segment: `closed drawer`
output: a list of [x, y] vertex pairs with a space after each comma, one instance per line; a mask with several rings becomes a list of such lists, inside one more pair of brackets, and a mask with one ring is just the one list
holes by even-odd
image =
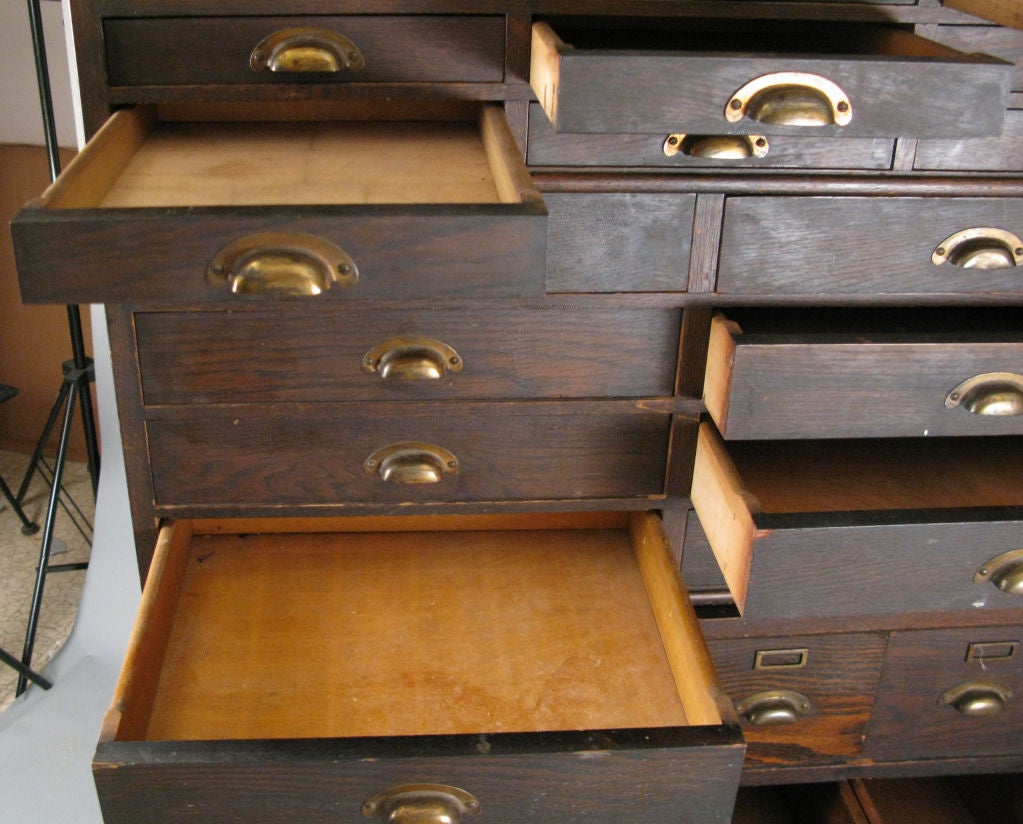
[[157, 119], [150, 109], [117, 112], [43, 197], [20, 213], [13, 230], [24, 300], [69, 302], [150, 300], [194, 303], [298, 294], [328, 300], [430, 299], [543, 295], [547, 212], [532, 185], [501, 110], [484, 106], [477, 121], [427, 121], [179, 122]]
[[822, 764], [860, 757], [870, 708], [880, 676], [885, 647], [884, 634], [857, 634], [711, 639], [707, 640], [722, 686], [737, 708], [747, 746], [746, 768], [784, 764]]
[[682, 292], [687, 291], [696, 197], [691, 194], [661, 194], [644, 191], [628, 191], [628, 184], [623, 182], [622, 187], [611, 193], [545, 192], [544, 198], [550, 213], [546, 286], [548, 293], [597, 293]]
[[894, 436], [941, 436], [1023, 434], [1023, 373], [1014, 371], [1023, 364], [1023, 335], [1017, 310], [966, 313], [947, 310], [932, 313], [881, 309], [862, 313], [820, 310], [809, 312], [736, 312], [716, 315], [712, 323], [704, 399], [722, 435], [728, 440]]
[[1006, 112], [1005, 125], [1001, 135], [997, 137], [954, 140], [922, 140], [918, 142], [914, 162], [914, 169], [926, 171], [939, 170], [1001, 172], [1023, 172], [1023, 158], [1018, 150], [1023, 141], [1023, 109], [1011, 109]]
[[878, 295], [906, 295], [934, 301], [938, 296], [998, 294], [1019, 298], [1023, 284], [1020, 274], [1023, 263], [1023, 202], [1018, 198], [811, 197], [753, 197], [727, 198], [723, 224], [717, 290], [725, 295], [831, 296], [868, 299]]
[[317, 307], [315, 311], [286, 313], [265, 309], [229, 312], [139, 312], [134, 315], [145, 404], [272, 403], [404, 399], [671, 396], [674, 391], [681, 313], [670, 309], [574, 310], [570, 308], [523, 310], [436, 311], [378, 310], [368, 315], [339, 307]]
[[865, 753], [878, 760], [924, 757], [928, 758], [994, 755], [1020, 755], [1020, 742], [1023, 738], [1023, 657], [1023, 625], [984, 628], [896, 632], [891, 635], [886, 662], [865, 743]]
[[1023, 562], [1019, 551], [1023, 526], [1023, 485], [1018, 468], [1023, 444], [1018, 438], [903, 439], [828, 441], [752, 441], [723, 443], [710, 423], [701, 424], [691, 499], [737, 606], [747, 619], [1019, 608]]
[[673, 133], [634, 134], [594, 133], [588, 134], [557, 132], [546, 118], [538, 103], [530, 106], [527, 154], [527, 162], [534, 166], [562, 166], [581, 167], [604, 166], [651, 167], [667, 169], [708, 168], [784, 169], [795, 168], [890, 170], [895, 140], [888, 138], [851, 138], [839, 141], [819, 137], [789, 136], [770, 139], [763, 135], [712, 135]]
[[125, 17], [104, 19], [103, 26], [110, 86], [183, 85], [226, 85], [289, 82], [501, 82], [504, 77], [505, 17], [501, 16], [386, 15], [284, 16]]
[[928, 31], [934, 40], [963, 52], [982, 52], [1006, 61], [1014, 65], [1015, 69], [1010, 86], [1012, 91], [1023, 91], [1023, 30], [1007, 26], [971, 25], [941, 25]]
[[242, 506], [320, 506], [350, 502], [409, 503], [662, 496], [663, 491], [671, 415], [643, 410], [642, 403], [538, 402], [514, 403], [321, 404], [296, 406], [220, 406], [196, 409], [160, 408], [150, 413], [146, 425], [156, 506], [184, 507], [196, 512]]
[[162, 532], [128, 653], [94, 761], [95, 779], [106, 822], [136, 822], [143, 803], [148, 821], [391, 820], [433, 808], [435, 820], [489, 819], [502, 822], [629, 820], [638, 806], [650, 822], [723, 822], [729, 818], [744, 751], [737, 728], [722, 715], [712, 665], [655, 516], [590, 515], [505, 518], [352, 519], [291, 523], [302, 532], [257, 534], [274, 522], [245, 522], [242, 536], [227, 522], [178, 523]]
[[817, 135], [942, 137], [997, 134], [1001, 129], [1013, 65], [986, 55], [967, 55], [894, 27], [859, 24], [823, 24], [818, 21], [692, 20], [653, 22], [647, 29], [611, 22], [604, 28], [538, 23], [533, 27], [530, 78], [535, 94], [558, 132], [660, 132], [796, 134], [809, 131]]

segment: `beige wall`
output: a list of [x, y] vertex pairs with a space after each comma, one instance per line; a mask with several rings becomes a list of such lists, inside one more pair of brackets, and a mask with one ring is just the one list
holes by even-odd
[[[0, 448], [30, 453], [34, 448], [61, 384], [61, 364], [71, 358], [66, 308], [62, 306], [24, 306], [20, 299], [9, 227], [10, 220], [26, 201], [38, 195], [49, 183], [49, 169], [45, 148], [35, 146], [0, 145], [0, 217], [4, 226], [0, 236], [0, 383], [17, 386], [21, 393], [15, 398], [0, 405]], [[84, 460], [80, 413], [76, 413], [76, 429], [73, 435], [71, 458]], [[82, 307], [86, 349], [91, 352], [91, 338], [88, 307]], [[7, 478], [9, 485], [20, 480]], [[51, 443], [55, 449], [56, 433]], [[69, 152], [62, 162], [67, 163]]]

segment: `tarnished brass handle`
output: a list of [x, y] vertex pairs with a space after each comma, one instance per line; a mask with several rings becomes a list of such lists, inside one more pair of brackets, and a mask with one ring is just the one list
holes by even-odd
[[456, 456], [446, 449], [432, 444], [417, 442], [398, 442], [375, 450], [364, 462], [363, 466], [365, 473], [378, 475], [383, 481], [396, 484], [430, 484], [439, 483], [449, 476], [457, 475], [460, 469], [460, 464]]
[[330, 30], [310, 27], [292, 27], [275, 31], [257, 43], [250, 55], [250, 67], [254, 72], [269, 71], [277, 73], [320, 73], [359, 72], [365, 67], [365, 58], [356, 44], [348, 38]]
[[950, 706], [963, 715], [971, 717], [980, 717], [996, 715], [1004, 711], [1008, 702], [1013, 696], [1012, 690], [1005, 686], [996, 682], [982, 681], [972, 681], [959, 684], [944, 692], [938, 699], [938, 704]]
[[734, 93], [726, 104], [724, 113], [727, 121], [734, 123], [746, 118], [759, 122], [775, 125], [814, 127], [834, 125], [844, 126], [851, 122], [853, 111], [848, 96], [836, 83], [819, 75], [802, 72], [777, 72], [760, 76], [748, 82]]
[[945, 406], [950, 409], [962, 408], [973, 414], [985, 416], [1014, 416], [1023, 415], [1023, 375], [1006, 372], [993, 372], [975, 375], [960, 383], [949, 392], [945, 399]]
[[669, 134], [663, 144], [663, 153], [668, 157], [679, 155], [712, 159], [733, 160], [765, 157], [770, 149], [766, 137], [759, 135], [689, 135], [682, 133]]
[[354, 261], [339, 247], [321, 238], [297, 233], [268, 233], [246, 236], [227, 245], [213, 259], [206, 270], [207, 281], [214, 285], [226, 285], [232, 294], [308, 295], [318, 295], [334, 287], [348, 287], [357, 282], [359, 275]]
[[433, 784], [409, 784], [394, 787], [382, 792], [365, 802], [362, 807], [363, 817], [376, 819], [389, 824], [457, 824], [463, 817], [477, 814], [481, 807], [480, 802], [470, 793], [452, 786]]
[[388, 380], [439, 380], [449, 372], [461, 372], [464, 362], [455, 350], [443, 342], [427, 338], [412, 337], [392, 339], [382, 342], [366, 353], [362, 361], [362, 370]]
[[944, 239], [935, 249], [932, 255], [932, 264], [940, 265], [946, 262], [959, 267], [986, 270], [1003, 269], [1023, 265], [1023, 243], [1017, 235], [1006, 230], [992, 227], [971, 227], [957, 232]]
[[990, 582], [1000, 590], [1013, 595], [1023, 595], [1023, 548], [1012, 550], [1001, 554], [989, 560], [975, 573], [974, 579], [975, 583]]
[[755, 726], [765, 726], [795, 723], [812, 713], [812, 705], [808, 698], [802, 694], [794, 691], [778, 689], [761, 692], [748, 697], [736, 706], [736, 712]]

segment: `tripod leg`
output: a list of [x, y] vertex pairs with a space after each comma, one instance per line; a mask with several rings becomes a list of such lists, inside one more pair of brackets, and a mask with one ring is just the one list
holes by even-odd
[[30, 461], [16, 497], [19, 502], [24, 501], [33, 477], [37, 469], [46, 445], [50, 438], [53, 428], [66, 401], [70, 389], [70, 385], [66, 379], [62, 382], [56, 398], [52, 406], [47, 420]]
[[26, 535], [35, 534], [39, 529], [38, 525], [29, 520], [25, 514], [20, 504], [1, 476], [0, 479], [0, 493], [5, 497], [22, 524], [22, 533]]
[[4, 649], [0, 648], [0, 662], [4, 663], [16, 670], [21, 675], [47, 690], [52, 687], [52, 683], [45, 678], [24, 665]]
[[[66, 462], [68, 448], [74, 416], [74, 409], [77, 398], [77, 384], [70, 384], [53, 472], [53, 478], [43, 530], [36, 584], [32, 601], [22, 657], [22, 662], [25, 667], [31, 667], [32, 657], [51, 551], [51, 547], [63, 473]], [[27, 688], [27, 676], [20, 674], [16, 689], [16, 695], [21, 695]]]

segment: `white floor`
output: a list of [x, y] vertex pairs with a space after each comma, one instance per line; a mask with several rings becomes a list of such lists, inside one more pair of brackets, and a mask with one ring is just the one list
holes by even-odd
[[118, 429], [112, 407], [112, 384], [105, 338], [105, 320], [94, 317], [97, 385], [104, 450], [92, 553], [83, 588], [78, 619], [68, 641], [43, 672], [55, 683], [48, 692], [33, 686], [0, 716], [0, 821], [23, 824], [99, 824], [102, 820], [92, 781], [91, 761], [100, 726], [114, 687], [140, 596]]

